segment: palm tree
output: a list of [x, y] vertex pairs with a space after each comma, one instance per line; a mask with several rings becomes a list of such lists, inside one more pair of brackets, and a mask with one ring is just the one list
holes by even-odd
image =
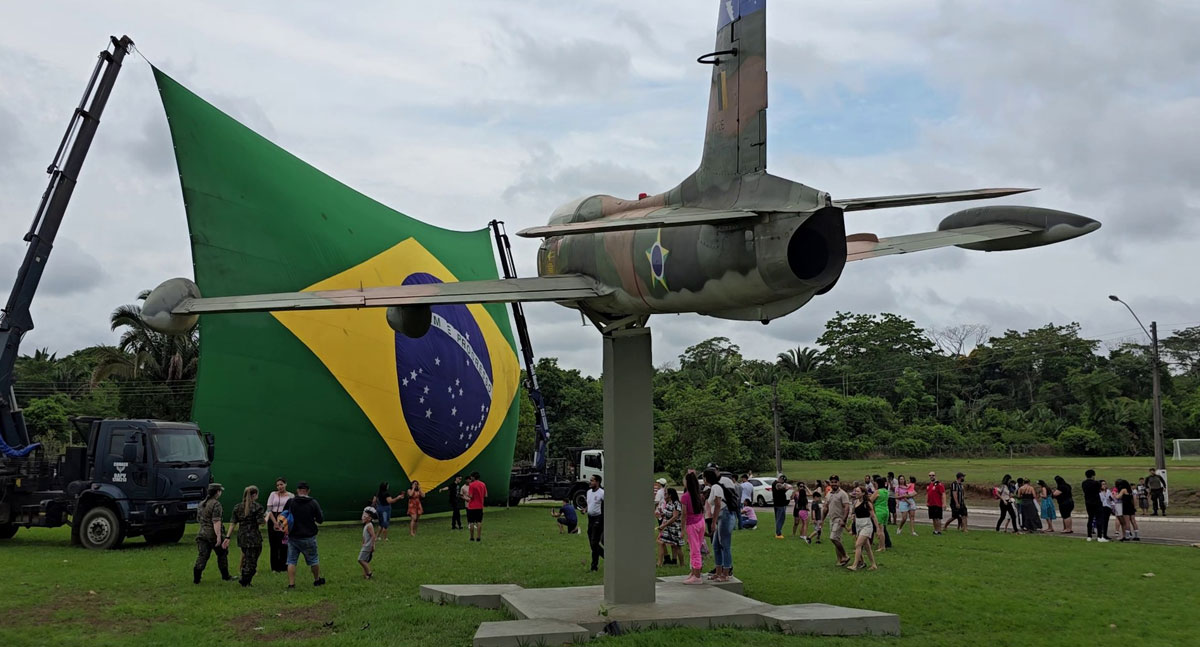
[[820, 352], [816, 349], [800, 346], [778, 354], [777, 364], [784, 372], [797, 374], [811, 372], [817, 369], [823, 362]]
[[[141, 319], [141, 306], [135, 303], [123, 305], [114, 310], [110, 318], [112, 330], [124, 329], [116, 347], [106, 347], [105, 354], [94, 370], [92, 377], [93, 383], [112, 377], [131, 379], [140, 378], [157, 382], [168, 382], [194, 379], [196, 374], [199, 352], [198, 328], [194, 327], [184, 334], [172, 335], [157, 332], [149, 328]], [[137, 296], [140, 302], [150, 294], [147, 289]]]

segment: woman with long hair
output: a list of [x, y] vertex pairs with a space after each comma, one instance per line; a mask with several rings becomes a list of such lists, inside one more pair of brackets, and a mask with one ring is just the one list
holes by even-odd
[[702, 551], [705, 530], [704, 503], [700, 488], [699, 481], [694, 472], [688, 472], [684, 478], [685, 491], [681, 498], [681, 505], [684, 517], [684, 531], [688, 547], [690, 563], [690, 576], [684, 580], [684, 584], [702, 584], [701, 571], [703, 562]]
[[1139, 529], [1135, 518], [1136, 510], [1134, 496], [1134, 489], [1126, 479], [1117, 479], [1116, 484], [1118, 492], [1117, 496], [1120, 503], [1120, 509], [1124, 527], [1124, 532], [1120, 541], [1140, 541]]
[[245, 488], [241, 502], [235, 506], [232, 517], [233, 527], [230, 532], [236, 532], [237, 543], [242, 553], [240, 568], [241, 576], [238, 582], [244, 587], [250, 586], [257, 569], [257, 564], [262, 548], [262, 536], [258, 525], [264, 521], [264, 508], [258, 503], [259, 491], [256, 486], [252, 485]]
[[1019, 487], [1017, 491], [1018, 498], [1021, 509], [1021, 516], [1022, 530], [1025, 532], [1037, 532], [1040, 530], [1039, 526], [1037, 506], [1035, 501], [1036, 492], [1031, 482], [1023, 479], [1018, 479]]
[[658, 559], [656, 564], [661, 567], [665, 560], [669, 548], [676, 564], [682, 564], [682, 552], [681, 547], [683, 542], [682, 531], [683, 510], [678, 493], [674, 488], [666, 488], [662, 510], [662, 520], [657, 528]]
[[876, 537], [879, 543], [878, 552], [882, 552], [893, 546], [887, 528], [887, 522], [889, 518], [889, 509], [888, 502], [890, 494], [887, 485], [887, 479], [879, 475], [874, 476], [875, 491], [868, 497], [875, 507], [877, 524], [877, 531], [881, 528], [883, 532], [876, 532]]
[[1054, 479], [1056, 484], [1052, 493], [1058, 504], [1059, 512], [1062, 518], [1063, 534], [1073, 534], [1073, 524], [1071, 516], [1074, 507], [1074, 503], [1071, 486], [1060, 476], [1055, 476]]
[[872, 505], [868, 499], [862, 486], [855, 486], [852, 493], [852, 503], [855, 520], [855, 550], [854, 555], [847, 566], [847, 570], [856, 571], [862, 563], [862, 554], [865, 547], [870, 563], [869, 570], [878, 570], [872, 546], [872, 538], [876, 531], [877, 522]]
[[798, 480], [792, 491], [791, 496], [793, 503], [793, 512], [794, 520], [792, 537], [796, 536], [798, 527], [800, 530], [800, 535], [806, 542], [810, 542], [808, 537], [809, 505], [809, 497], [810, 491], [803, 480]]
[[1051, 489], [1044, 480], [1038, 479], [1038, 494], [1040, 498], [1040, 509], [1041, 517], [1046, 523], [1046, 532], [1054, 533], [1053, 521], [1056, 519], [1055, 507]]
[[406, 493], [408, 498], [408, 513], [410, 517], [410, 535], [415, 536], [419, 519], [423, 513], [423, 508], [421, 500], [425, 497], [424, 492], [421, 490], [419, 481], [413, 479]]
[[287, 552], [286, 535], [281, 527], [282, 520], [280, 516], [288, 502], [294, 495], [287, 491], [287, 480], [281, 476], [275, 480], [275, 488], [268, 496], [265, 522], [267, 526], [270, 555], [270, 567], [272, 572], [286, 572], [287, 568], [286, 562]]

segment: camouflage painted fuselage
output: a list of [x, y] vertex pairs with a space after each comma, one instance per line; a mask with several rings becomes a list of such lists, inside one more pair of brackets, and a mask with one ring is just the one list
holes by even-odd
[[[543, 242], [538, 256], [538, 275], [581, 274], [593, 277], [612, 292], [606, 296], [588, 300], [586, 308], [608, 316], [693, 312], [730, 319], [769, 320], [790, 313], [835, 283], [845, 262], [846, 244], [841, 210], [834, 207], [819, 208], [824, 196], [810, 188], [762, 173], [736, 178], [747, 201], [711, 207], [746, 210], [750, 219], [736, 223], [605, 232], [552, 237]], [[682, 203], [668, 200], [677, 190], [632, 202], [596, 195], [562, 207], [551, 219], [554, 224], [604, 219], [643, 218]]]

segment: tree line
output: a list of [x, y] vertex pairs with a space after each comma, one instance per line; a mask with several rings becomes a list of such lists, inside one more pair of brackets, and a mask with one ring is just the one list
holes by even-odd
[[[1076, 323], [991, 335], [985, 326], [968, 325], [925, 331], [913, 321], [894, 314], [839, 313], [828, 321], [815, 347], [795, 347], [780, 352], [774, 362], [746, 358], [731, 340], [717, 336], [687, 348], [675, 362], [654, 369], [655, 468], [674, 472], [707, 462], [769, 470], [774, 458], [773, 411], [777, 405], [783, 458], [804, 460], [858, 458], [876, 455], [923, 457], [935, 455], [1029, 453], [1083, 455], [1146, 455], [1153, 451], [1151, 356], [1148, 346], [1128, 341], [1104, 350], [1099, 340], [1082, 338]], [[602, 438], [602, 381], [562, 367], [552, 358], [541, 358], [536, 366], [552, 434], [551, 456], [561, 455], [568, 446], [600, 445]], [[1162, 412], [1167, 452], [1172, 438], [1200, 436], [1200, 326], [1179, 330], [1161, 341]], [[515, 460], [528, 459], [533, 447], [532, 415], [523, 415]]]
[[[18, 358], [15, 365], [15, 395], [24, 410], [25, 421], [32, 437], [54, 454], [69, 444], [85, 443], [69, 420], [75, 416], [97, 416], [108, 418], [190, 420], [199, 351], [198, 329], [194, 328], [185, 335], [165, 335], [149, 329], [141, 320], [139, 303], [118, 306], [110, 316], [111, 328], [121, 333], [115, 346], [99, 345], [75, 351], [61, 358], [44, 348]], [[146, 291], [138, 295], [139, 302], [150, 293]]]
[[[1127, 342], [1104, 348], [1099, 340], [1082, 338], [1076, 323], [992, 335], [983, 325], [964, 325], [928, 331], [898, 314], [836, 313], [812, 347], [793, 347], [779, 352], [774, 362], [748, 358], [726, 337], [711, 338], [686, 349], [677, 360], [654, 369], [656, 469], [674, 471], [708, 462], [768, 469], [774, 457], [773, 413], [777, 406], [783, 457], [792, 459], [858, 458], [881, 454], [912, 457], [1013, 451], [1083, 455], [1147, 455], [1153, 448], [1150, 350], [1145, 344]], [[198, 328], [182, 336], [162, 335], [144, 326], [137, 303], [118, 307], [109, 318], [113, 330], [121, 332], [116, 345], [87, 347], [60, 358], [43, 348], [17, 360], [15, 392], [32, 435], [54, 450], [81, 441], [69, 421], [70, 416], [91, 415], [114, 418], [190, 419], [199, 351]], [[603, 409], [602, 380], [559, 366], [555, 358], [543, 357], [536, 364], [552, 435], [551, 456], [564, 456], [568, 447], [601, 445]], [[1178, 330], [1162, 340], [1161, 388], [1164, 434], [1169, 452], [1171, 438], [1200, 437], [1200, 326]], [[533, 413], [523, 390], [515, 461], [529, 460], [533, 451]]]

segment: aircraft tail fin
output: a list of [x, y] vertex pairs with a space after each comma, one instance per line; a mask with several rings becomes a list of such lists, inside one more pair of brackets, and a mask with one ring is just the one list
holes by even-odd
[[715, 51], [699, 58], [700, 62], [713, 65], [711, 89], [704, 149], [700, 169], [706, 175], [737, 176], [766, 170], [766, 119], [767, 97], [766, 48], [766, 0], [720, 0]]

